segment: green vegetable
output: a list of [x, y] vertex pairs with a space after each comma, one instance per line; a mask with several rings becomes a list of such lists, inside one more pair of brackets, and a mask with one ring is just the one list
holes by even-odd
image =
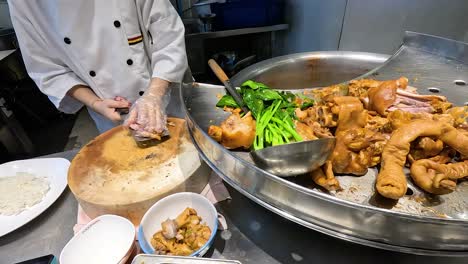
[[[255, 150], [264, 148], [264, 131], [273, 116], [278, 109], [281, 104], [281, 100], [276, 100], [273, 104], [268, 107], [263, 113], [262, 111], [262, 115], [257, 118], [256, 131], [256, 139], [254, 142], [254, 146], [253, 146]], [[272, 141], [274, 143], [277, 136], [275, 135], [274, 134]], [[275, 131], [270, 131], [273, 132]]]
[[284, 101], [292, 103], [295, 101], [296, 97], [296, 95], [290, 92], [287, 92], [283, 91], [279, 94], [283, 97]]
[[243, 100], [244, 102], [251, 111], [254, 117], [257, 118], [263, 110], [264, 108], [264, 102], [256, 97], [256, 95], [254, 91], [249, 89], [244, 91], [243, 96]]
[[228, 107], [237, 108], [239, 107], [237, 103], [235, 102], [234, 98], [230, 95], [224, 95], [218, 102], [216, 105], [216, 106], [221, 108]]
[[[253, 145], [253, 150], [258, 150], [270, 146], [274, 146], [294, 142], [303, 141], [302, 137], [298, 134], [295, 128], [294, 119], [296, 119], [295, 112], [296, 108], [304, 109], [314, 105], [314, 100], [304, 96], [282, 91], [280, 92], [270, 89], [267, 85], [249, 80], [243, 83], [238, 91], [241, 95], [244, 102], [256, 120], [256, 126], [255, 139]], [[217, 104], [218, 107], [238, 107], [231, 95], [224, 95]], [[297, 98], [302, 98], [302, 102], [299, 106]]]
[[249, 87], [254, 90], [261, 88], [265, 88], [269, 89], [269, 87], [264, 84], [252, 81], [253, 80], [249, 80], [245, 82], [240, 86], [243, 87]]
[[271, 134], [270, 130], [267, 129], [265, 132], [265, 139], [266, 143], [271, 144]]
[[300, 107], [301, 111], [302, 110], [306, 109], [314, 105], [314, 101], [313, 100], [308, 102], [303, 102], [301, 106]]
[[315, 103], [313, 99], [305, 96], [306, 95], [301, 94], [297, 94], [297, 98], [298, 96], [301, 100], [302, 98], [302, 103], [300, 107], [301, 110], [305, 109], [311, 106]]
[[302, 138], [291, 125], [287, 122], [281, 120], [277, 118], [274, 117], [271, 119], [284, 129], [290, 133], [291, 133], [295, 140], [299, 142], [300, 141], [302, 141]]
[[277, 91], [269, 89], [258, 89], [256, 93], [255, 94], [257, 98], [262, 100], [265, 101], [275, 100], [277, 99], [281, 100], [283, 99], [279, 93]]

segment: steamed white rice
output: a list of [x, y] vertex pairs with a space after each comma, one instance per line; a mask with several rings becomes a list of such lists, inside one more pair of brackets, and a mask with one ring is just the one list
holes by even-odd
[[4, 177], [0, 178], [0, 215], [15, 215], [41, 202], [50, 189], [49, 183], [47, 177], [39, 177], [33, 174], [20, 172], [13, 176]]

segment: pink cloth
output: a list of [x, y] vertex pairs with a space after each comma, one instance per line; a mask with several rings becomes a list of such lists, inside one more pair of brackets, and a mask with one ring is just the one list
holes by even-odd
[[[212, 173], [209, 181], [207, 185], [201, 193], [204, 196], [214, 204], [218, 202], [226, 200], [231, 198], [229, 193], [220, 177], [214, 173]], [[92, 219], [88, 216], [86, 214], [79, 204], [78, 206], [77, 221], [73, 228], [74, 234], [75, 234], [90, 222]], [[221, 215], [220, 220], [220, 225], [223, 229], [227, 229], [225, 221]]]
[[78, 203], [77, 223], [74, 225], [73, 230], [74, 234], [76, 234], [86, 225], [92, 220], [90, 217], [89, 218]]

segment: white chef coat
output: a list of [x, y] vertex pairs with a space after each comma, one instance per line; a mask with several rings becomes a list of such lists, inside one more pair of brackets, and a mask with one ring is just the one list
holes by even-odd
[[81, 84], [89, 86], [100, 98], [113, 98], [120, 95], [132, 102], [139, 98], [149, 85], [151, 77], [157, 77], [172, 82], [180, 82], [187, 67], [187, 62], [184, 38], [184, 27], [180, 18], [168, 0], [8, 0], [10, 13], [28, 73], [43, 93], [47, 95], [59, 110], [68, 113], [74, 113], [82, 107], [81, 103], [65, 94], [75, 85]]

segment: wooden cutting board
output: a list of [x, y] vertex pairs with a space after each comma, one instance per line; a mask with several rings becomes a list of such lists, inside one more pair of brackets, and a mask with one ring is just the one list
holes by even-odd
[[68, 185], [87, 215], [93, 218], [103, 214], [117, 214], [128, 218], [137, 226], [146, 210], [158, 200], [172, 193], [184, 191], [200, 192], [208, 181], [209, 169], [200, 159], [197, 151], [190, 140], [185, 120], [176, 118], [168, 118], [175, 126], [169, 126], [170, 138], [154, 146], [146, 148], [139, 148], [127, 129], [121, 126], [112, 129], [100, 135], [83, 147], [72, 161], [68, 174]]

